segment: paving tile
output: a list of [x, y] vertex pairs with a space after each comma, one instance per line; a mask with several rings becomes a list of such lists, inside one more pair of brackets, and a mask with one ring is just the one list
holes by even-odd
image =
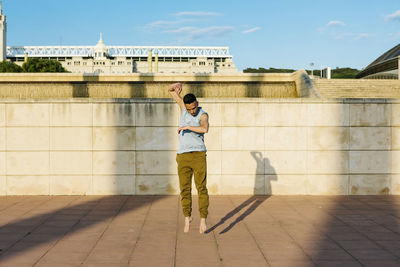
[[71, 241], [61, 240], [56, 244], [52, 247], [50, 251], [55, 252], [61, 252], [80, 253], [89, 253], [95, 245], [97, 243], [94, 241]]
[[287, 260], [302, 261], [309, 260], [309, 257], [299, 248], [295, 248], [297, 249], [279, 250], [270, 250], [264, 251], [264, 254], [268, 260], [269, 261]]
[[400, 196], [356, 196], [352, 197], [332, 196], [274, 196], [267, 198], [247, 216], [242, 216], [249, 206], [238, 209], [250, 196], [210, 196], [209, 233], [205, 235], [198, 234], [198, 223], [197, 200], [193, 199], [193, 212], [194, 220], [191, 230], [188, 234], [182, 233], [183, 219], [178, 196], [128, 196], [40, 197], [31, 197], [0, 197], [0, 242], [0, 266], [31, 266], [39, 259], [37, 266], [82, 266], [139, 266], [188, 266], [240, 266], [341, 266], [400, 266], [398, 260], [400, 256], [400, 220], [396, 217], [400, 212]]
[[366, 267], [396, 267], [400, 266], [400, 261], [398, 260], [390, 260], [392, 261], [385, 260], [381, 260], [379, 261], [361, 261], [362, 264]]
[[45, 255], [39, 262], [42, 263], [54, 263], [52, 264], [61, 263], [80, 263], [84, 261], [87, 257], [87, 253], [79, 252], [64, 252], [59, 251], [55, 252], [50, 252]]
[[268, 264], [272, 267], [291, 267], [295, 266], [308, 267], [315, 267], [315, 265], [312, 261], [300, 260], [302, 261], [294, 260], [275, 261], [270, 260]]
[[384, 248], [389, 250], [392, 249], [400, 249], [400, 240], [396, 240], [398, 241], [377, 241], [375, 242]]
[[344, 260], [353, 260], [353, 257], [345, 251], [343, 250], [319, 250], [321, 251], [317, 251], [310, 255], [311, 258], [316, 261], [323, 260], [337, 260], [335, 261]]
[[303, 241], [297, 242], [298, 246], [302, 248], [306, 253], [317, 252], [323, 250], [339, 250], [342, 248], [337, 243], [332, 240], [323, 238], [321, 239], [314, 240], [308, 241]]
[[390, 241], [400, 240], [400, 234], [395, 233], [391, 232], [389, 233], [366, 233], [366, 236], [371, 239], [373, 240], [380, 241], [387, 241], [392, 240]]
[[118, 246], [118, 247], [99, 248], [96, 246], [90, 254], [88, 258], [88, 259], [93, 260], [108, 260], [113, 259], [114, 261], [118, 261], [129, 257], [130, 253], [132, 249], [131, 247], [122, 247]]
[[[127, 263], [116, 262], [112, 262], [94, 261], [87, 261], [81, 266], [87, 267], [118, 267], [127, 266]], [[135, 265], [136, 266], [152, 266], [144, 263], [143, 264]], [[166, 265], [157, 265], [160, 266], [168, 266]], [[82, 265], [78, 265], [80, 266]]]
[[359, 260], [395, 260], [398, 258], [397, 257], [386, 251], [381, 249], [370, 249], [360, 250], [356, 249], [358, 250], [347, 250], [352, 256]]
[[348, 232], [344, 233], [340, 232], [334, 232], [332, 233], [328, 233], [328, 234], [333, 240], [340, 241], [365, 241], [369, 239], [364, 235], [356, 232]]
[[149, 261], [149, 255], [153, 255], [154, 251], [154, 250], [149, 249], [145, 250], [135, 250], [135, 252], [129, 260], [129, 266], [162, 266], [174, 266], [175, 260], [175, 256], [174, 254], [167, 251], [164, 251], [160, 253], [157, 253], [157, 257], [151, 257], [152, 259], [153, 260]]
[[337, 260], [333, 261], [316, 261], [316, 265], [319, 267], [359, 267], [363, 266], [363, 265], [356, 261], [348, 261], [340, 260]]
[[20, 252], [36, 250], [46, 251], [53, 247], [56, 242], [55, 240], [50, 241], [46, 242], [29, 241], [25, 241], [23, 240], [21, 241], [16, 243], [11, 247], [8, 250], [8, 251], [13, 252]]
[[355, 240], [355, 241], [344, 240], [340, 240], [339, 239], [338, 244], [346, 250], [360, 250], [375, 249], [379, 249], [379, 247], [375, 242], [362, 240], [362, 241]]
[[1, 255], [0, 256], [0, 266], [12, 264], [14, 264], [14, 266], [18, 266], [21, 264], [31, 264], [31, 266], [37, 261], [39, 260], [41, 256], [45, 253], [45, 251], [39, 250], [29, 250], [27, 251], [23, 251], [14, 252], [16, 251], [7, 252]]
[[74, 262], [76, 263], [70, 262], [57, 262], [56, 264], [53, 262], [39, 262], [39, 263], [34, 266], [37, 267], [35, 266], [42, 267], [53, 267], [57, 266], [58, 267], [77, 267], [81, 266], [81, 262]]

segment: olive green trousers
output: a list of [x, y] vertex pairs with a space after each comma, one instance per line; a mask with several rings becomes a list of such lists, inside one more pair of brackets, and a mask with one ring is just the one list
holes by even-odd
[[207, 175], [206, 152], [190, 152], [177, 155], [176, 159], [178, 167], [178, 172], [180, 188], [181, 203], [184, 216], [186, 217], [190, 217], [192, 212], [192, 197], [191, 193], [192, 185], [192, 176], [194, 176], [194, 180], [198, 193], [198, 203], [200, 215], [201, 218], [207, 218], [208, 213], [209, 199], [207, 187]]

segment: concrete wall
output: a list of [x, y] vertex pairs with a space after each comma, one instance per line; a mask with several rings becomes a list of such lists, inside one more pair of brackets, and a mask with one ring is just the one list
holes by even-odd
[[[262, 99], [200, 99], [201, 105], [210, 115], [210, 132], [205, 136], [208, 149], [208, 186], [211, 194], [307, 194], [313, 195], [382, 194], [400, 194], [400, 101], [377, 100], [331, 101], [291, 99], [272, 100]], [[136, 100], [73, 100], [4, 100], [0, 102], [0, 195], [22, 195], [123, 194], [178, 194], [178, 182], [175, 159], [177, 144], [178, 106], [169, 100], [152, 99]]]
[[400, 98], [400, 80], [364, 79], [315, 79], [314, 81], [315, 85], [320, 93], [324, 98]]
[[162, 74], [97, 75], [81, 75], [68, 73], [64, 74], [40, 73], [24, 74], [0, 74], [0, 99], [13, 98], [23, 99], [70, 98], [75, 97], [98, 98], [166, 98], [170, 97], [165, 88], [173, 82], [184, 82], [184, 93], [191, 92], [200, 97], [223, 98], [246, 98], [250, 97], [271, 98], [295, 98], [300, 96], [299, 92], [308, 91], [308, 87], [303, 90], [297, 88], [297, 84], [301, 87], [297, 73], [293, 74], [220, 74], [207, 75], [203, 74], [172, 75]]

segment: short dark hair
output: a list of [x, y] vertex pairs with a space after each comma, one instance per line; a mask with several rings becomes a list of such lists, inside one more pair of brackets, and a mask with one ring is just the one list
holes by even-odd
[[185, 105], [186, 104], [190, 104], [196, 101], [197, 101], [196, 96], [194, 94], [190, 93], [189, 93], [185, 95], [183, 99]]

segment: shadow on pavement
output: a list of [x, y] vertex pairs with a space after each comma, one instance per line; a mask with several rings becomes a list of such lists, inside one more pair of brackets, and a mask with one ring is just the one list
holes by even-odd
[[[269, 198], [272, 193], [271, 188], [271, 180], [277, 180], [277, 176], [274, 169], [270, 164], [269, 158], [263, 157], [262, 152], [256, 151], [249, 152], [255, 160], [257, 164], [256, 170], [256, 174], [254, 180], [253, 193], [254, 195], [250, 197], [238, 206], [231, 211], [226, 214], [219, 222], [207, 230], [205, 233], [210, 233], [223, 224], [228, 220], [237, 214], [242, 210], [248, 206], [247, 210], [245, 211], [239, 216], [231, 223], [218, 234], [223, 234], [227, 232], [233, 228], [236, 224], [242, 221], [259, 207], [265, 200]], [[262, 190], [259, 186], [260, 182], [258, 180], [261, 173], [261, 180]], [[265, 175], [266, 172], [270, 175]], [[261, 194], [267, 194], [265, 195], [259, 195]]]
[[268, 196], [252, 196], [234, 209], [226, 214], [223, 218], [221, 218], [219, 222], [207, 230], [205, 233], [209, 233], [213, 231], [218, 227], [223, 224], [229, 219], [234, 216], [247, 206], [252, 205], [244, 212], [234, 221], [228, 226], [219, 233], [222, 234], [227, 232], [231, 229], [238, 223], [248, 216], [249, 215], [263, 202], [270, 197]]
[[[75, 200], [79, 200], [79, 196], [63, 206], [60, 202], [63, 207], [51, 208], [52, 198], [48, 200], [49, 204], [44, 205], [41, 202], [37, 207], [33, 207], [29, 210], [38, 215], [27, 216], [22, 213], [22, 219], [17, 219], [6, 224], [0, 227], [0, 263], [5, 260], [36, 248], [41, 249], [46, 246], [54, 245], [59, 239], [66, 238], [76, 238], [78, 235], [81, 241], [87, 239], [93, 240], [100, 237], [114, 218], [118, 217], [129, 216], [123, 220], [138, 224], [138, 219], [133, 216], [131, 218], [129, 212], [151, 205], [155, 201], [163, 199], [162, 195], [158, 197], [146, 196], [111, 196], [103, 197], [93, 196], [95, 199], [77, 204], [70, 203]], [[127, 231], [125, 236], [137, 234]], [[46, 205], [51, 206], [46, 212]], [[27, 201], [24, 205], [30, 204]]]

